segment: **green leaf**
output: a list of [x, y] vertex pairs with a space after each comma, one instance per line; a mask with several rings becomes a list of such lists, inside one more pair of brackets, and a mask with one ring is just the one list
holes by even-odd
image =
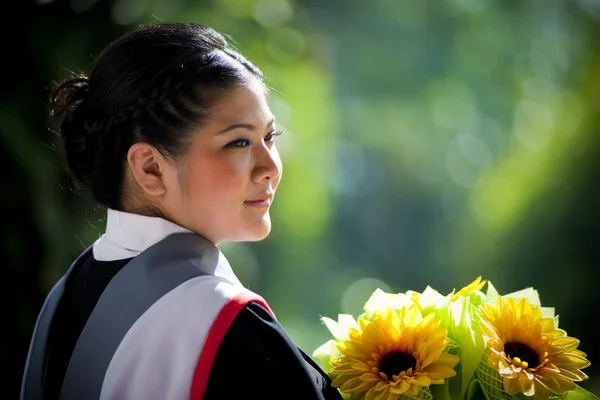
[[453, 399], [461, 399], [463, 395], [463, 380], [462, 373], [463, 369], [462, 362], [460, 362], [455, 366], [456, 375], [450, 378], [446, 379], [444, 386], [447, 386], [447, 390], [450, 398]]
[[575, 390], [567, 392], [567, 393], [564, 399], [567, 400], [600, 400], [599, 397], [592, 393], [586, 390], [579, 386], [578, 385], [576, 389]]
[[449, 389], [448, 382], [445, 383], [441, 385], [432, 385], [429, 387], [431, 394], [432, 398], [436, 400], [453, 400], [453, 397], [452, 397]]
[[455, 333], [456, 324], [454, 320], [453, 321], [452, 309], [450, 305], [452, 303], [448, 303], [446, 306], [439, 308], [435, 309], [435, 318], [440, 321], [441, 327], [448, 330], [448, 336], [452, 339], [454, 339]]
[[320, 365], [323, 370], [327, 373], [331, 368], [330, 362], [333, 357], [332, 356], [336, 348], [336, 342], [333, 340], [329, 340], [314, 350], [312, 356]]
[[324, 323], [327, 328], [331, 333], [335, 339], [340, 340], [349, 340], [349, 335], [348, 330], [351, 328], [358, 329], [358, 325], [352, 316], [348, 314], [338, 314], [338, 322], [328, 317], [321, 317], [321, 321]]
[[467, 301], [465, 297], [461, 297], [451, 303], [452, 312], [455, 322], [455, 328], [453, 332], [452, 339], [457, 342], [460, 353], [460, 357], [461, 361], [459, 365], [461, 369], [462, 382], [461, 395], [467, 391], [469, 383], [474, 374], [478, 364], [485, 349], [485, 345], [482, 333], [478, 323], [477, 323], [479, 316], [475, 307]]
[[487, 282], [486, 301], [489, 303], [496, 303], [497, 299], [499, 296], [499, 294], [495, 287], [494, 287], [490, 281]]
[[541, 307], [541, 311], [543, 316], [545, 317], [549, 317], [554, 318], [555, 316], [555, 308], [553, 307]]
[[482, 389], [478, 379], [473, 379], [470, 383], [467, 390], [464, 400], [490, 400], [489, 396]]
[[472, 291], [468, 293], [467, 297], [467, 301], [474, 307], [478, 307], [482, 305], [482, 304], [486, 302], [486, 296], [483, 292], [479, 291]]
[[410, 298], [403, 293], [394, 294], [385, 292], [378, 288], [372, 294], [363, 307], [367, 319], [372, 319], [375, 313], [390, 308], [397, 310], [407, 307], [414, 306], [415, 304]]
[[445, 307], [448, 305], [450, 297], [443, 295], [436, 290], [429, 286], [427, 286], [421, 295], [418, 299], [418, 303], [421, 310], [424, 316], [437, 309]]
[[502, 297], [509, 298], [514, 298], [515, 300], [519, 300], [524, 298], [532, 305], [539, 307], [541, 307], [541, 303], [538, 291], [531, 287], [523, 289], [503, 295]]

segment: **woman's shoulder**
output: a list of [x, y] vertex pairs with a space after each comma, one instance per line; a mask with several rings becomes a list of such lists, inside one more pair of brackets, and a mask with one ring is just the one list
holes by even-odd
[[[124, 398], [149, 398], [159, 392], [161, 398], [183, 398], [195, 383], [195, 371], [203, 365], [210, 366], [215, 355], [206, 350], [217, 349], [232, 322], [246, 305], [252, 302], [262, 302], [262, 298], [247, 289], [234, 284], [221, 277], [206, 275], [187, 280], [160, 298], [140, 316], [128, 331], [119, 345], [108, 367], [103, 386], [103, 393], [121, 395], [124, 388], [130, 393]], [[159, 377], [148, 383], [148, 376]]]
[[198, 338], [201, 332], [207, 332], [218, 318], [222, 318], [224, 313], [238, 313], [247, 304], [254, 302], [263, 303], [267, 307], [261, 296], [239, 285], [233, 283], [222, 277], [211, 275], [201, 275], [187, 280], [178, 285], [160, 297], [141, 315], [131, 328], [131, 332], [146, 331], [157, 332], [161, 330], [170, 331], [179, 338], [185, 335], [186, 330], [190, 332], [194, 341]]

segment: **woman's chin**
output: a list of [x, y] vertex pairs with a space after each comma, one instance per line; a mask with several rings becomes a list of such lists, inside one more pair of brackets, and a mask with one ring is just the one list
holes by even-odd
[[248, 237], [245, 241], [260, 241], [266, 238], [270, 234], [271, 228], [271, 223], [270, 219], [267, 214], [259, 223], [253, 226], [248, 229]]

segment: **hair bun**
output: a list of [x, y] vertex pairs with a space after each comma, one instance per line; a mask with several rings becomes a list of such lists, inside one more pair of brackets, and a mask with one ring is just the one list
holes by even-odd
[[50, 97], [50, 112], [51, 116], [58, 116], [62, 115], [69, 116], [86, 97], [89, 91], [89, 80], [87, 76], [83, 75], [79, 75], [79, 76], [69, 79], [56, 86], [53, 90]]

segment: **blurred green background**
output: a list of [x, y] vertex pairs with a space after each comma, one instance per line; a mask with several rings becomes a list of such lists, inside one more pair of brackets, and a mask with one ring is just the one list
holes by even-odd
[[9, 372], [3, 374], [7, 398], [17, 398], [29, 338], [44, 297], [74, 258], [104, 232], [104, 211], [73, 191], [54, 146], [56, 138], [45, 106], [50, 83], [66, 76], [68, 70], [88, 70], [93, 57], [111, 40], [137, 25], [158, 21], [187, 21], [205, 23], [230, 36], [240, 51], [263, 69], [273, 90], [272, 108], [285, 132], [278, 143], [284, 163], [284, 177], [272, 208], [273, 230], [269, 238], [259, 243], [226, 244], [221, 247], [244, 284], [265, 297], [290, 335], [308, 353], [330, 337], [318, 318], [345, 312], [356, 314], [375, 287], [394, 291], [423, 290], [427, 284], [444, 293], [463, 286], [481, 274], [504, 293], [530, 286], [539, 290], [543, 305], [556, 307], [562, 329], [581, 340], [580, 347], [593, 363], [585, 371], [591, 378], [581, 386], [600, 394], [600, 348], [593, 318], [598, 314], [600, 199], [600, 0], [449, 0], [443, 1], [361, 0], [41, 0], [16, 4], [3, 25], [2, 70], [6, 79], [1, 86], [0, 115], [3, 221], [0, 240], [4, 265], [2, 298], [5, 309], [0, 355]]

